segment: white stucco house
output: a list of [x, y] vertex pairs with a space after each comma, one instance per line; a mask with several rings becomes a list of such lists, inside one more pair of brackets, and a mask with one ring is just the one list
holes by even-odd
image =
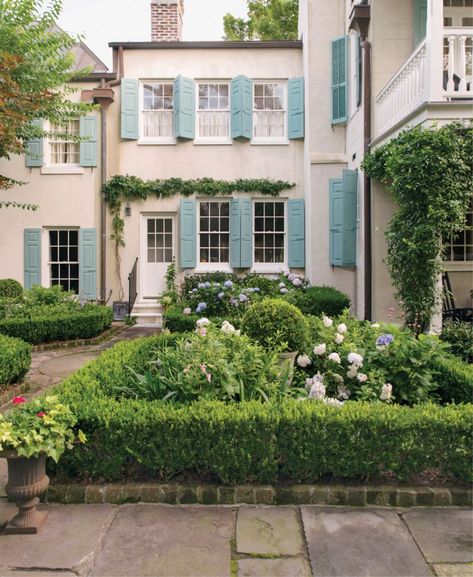
[[[142, 321], [160, 322], [156, 299], [164, 288], [164, 273], [173, 260], [180, 274], [218, 270], [271, 274], [284, 270], [303, 271], [313, 284], [333, 285], [351, 296], [354, 312], [361, 317], [385, 320], [395, 306], [391, 283], [383, 259], [385, 253], [384, 232], [394, 208], [383, 186], [366, 178], [358, 168], [367, 150], [388, 140], [408, 126], [472, 118], [472, 0], [373, 0], [369, 3], [346, 0], [300, 0], [300, 40], [264, 42], [182, 42], [183, 0], [151, 0], [151, 42], [112, 42], [114, 68], [111, 73], [84, 47], [78, 56], [94, 60], [93, 72], [78, 83], [76, 97], [101, 105], [87, 117], [69, 122], [68, 130], [90, 138], [82, 143], [45, 141], [30, 143], [28, 155], [1, 162], [1, 172], [29, 184], [16, 191], [1, 191], [2, 196], [40, 205], [36, 212], [5, 210], [0, 211], [0, 277], [16, 278], [26, 286], [60, 284], [93, 300], [128, 300], [128, 273], [135, 271], [137, 299], [132, 313]], [[114, 175], [134, 175], [144, 180], [210, 178], [229, 181], [260, 178], [287, 181], [296, 185], [273, 197], [239, 192], [229, 196], [152, 198], [124, 201], [120, 214], [124, 222], [124, 246], [119, 249], [120, 275], [118, 279], [116, 246], [111, 237], [112, 217], [101, 195], [101, 185]], [[447, 264], [459, 307], [468, 305], [473, 271], [473, 233], [468, 231], [453, 240]]]

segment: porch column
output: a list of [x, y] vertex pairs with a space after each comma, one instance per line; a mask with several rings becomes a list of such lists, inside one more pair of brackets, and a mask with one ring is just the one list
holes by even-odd
[[426, 32], [427, 52], [426, 87], [426, 101], [430, 102], [435, 101], [440, 101], [444, 98], [443, 88], [443, 0], [428, 0]]

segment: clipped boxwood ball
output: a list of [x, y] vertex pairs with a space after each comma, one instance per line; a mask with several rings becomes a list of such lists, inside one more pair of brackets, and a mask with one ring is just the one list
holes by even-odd
[[288, 344], [285, 348], [290, 351], [302, 351], [305, 347], [308, 332], [306, 319], [297, 307], [281, 299], [275, 299], [267, 298], [253, 304], [248, 308], [243, 317], [241, 325], [242, 332], [269, 349], [284, 343]]
[[23, 293], [23, 288], [21, 284], [17, 281], [13, 279], [0, 279], [0, 298], [6, 298], [10, 299], [21, 300]]

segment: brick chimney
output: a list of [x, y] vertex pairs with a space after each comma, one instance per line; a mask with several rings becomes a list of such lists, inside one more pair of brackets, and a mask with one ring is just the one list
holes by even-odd
[[151, 0], [151, 42], [174, 41], [181, 41], [182, 37], [182, 26], [184, 10], [184, 0]]

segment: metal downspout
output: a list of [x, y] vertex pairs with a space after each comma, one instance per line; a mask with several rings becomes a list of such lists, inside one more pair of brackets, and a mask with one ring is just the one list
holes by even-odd
[[[372, 227], [371, 178], [364, 172], [364, 282], [364, 316], [365, 320], [372, 320]], [[369, 153], [371, 138], [371, 113], [372, 109], [371, 98], [371, 45], [366, 36], [361, 39], [361, 43], [363, 50], [363, 77], [364, 129], [364, 158]]]

